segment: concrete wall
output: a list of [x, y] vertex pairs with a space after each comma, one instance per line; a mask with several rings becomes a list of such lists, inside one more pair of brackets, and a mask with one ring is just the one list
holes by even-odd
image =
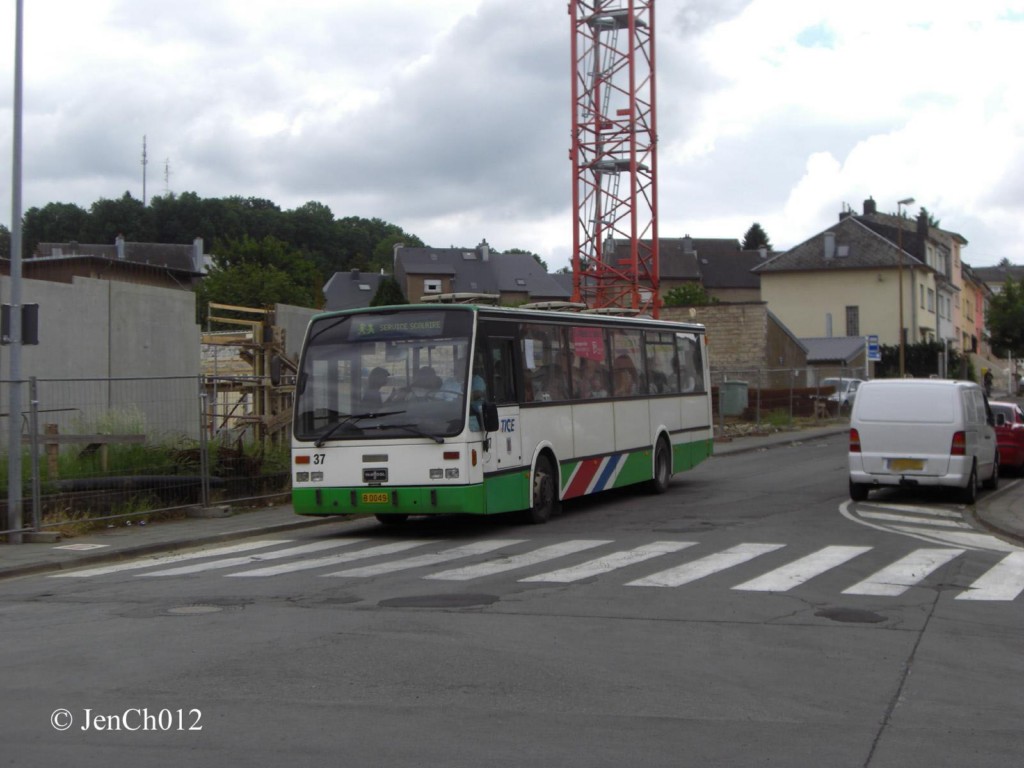
[[[195, 320], [195, 295], [189, 291], [77, 277], [69, 284], [23, 279], [22, 302], [39, 304], [39, 344], [22, 346], [21, 379], [39, 379], [40, 424], [57, 424], [62, 433], [131, 432], [136, 424], [154, 441], [171, 435], [198, 436], [199, 415], [200, 330]], [[10, 379], [10, 347], [0, 347], [0, 380]], [[10, 279], [0, 276], [0, 295], [5, 303], [10, 301]], [[160, 380], [108, 382], [108, 379], [164, 377]], [[6, 385], [0, 391], [4, 411], [10, 396]], [[3, 419], [0, 425], [5, 440], [11, 420]], [[24, 390], [22, 400], [26, 413], [29, 406], [28, 393]], [[25, 419], [17, 426], [27, 433]]]
[[[200, 370], [198, 349], [201, 330], [195, 321], [195, 296], [190, 292], [143, 285], [76, 277], [72, 284], [30, 280], [22, 280], [22, 303], [39, 303], [39, 344], [22, 347], [22, 373], [24, 378], [94, 378], [150, 376], [197, 376]], [[0, 349], [0, 378], [9, 378], [9, 348], [5, 346]], [[10, 301], [10, 279], [0, 275], [0, 293], [5, 303]]]
[[275, 309], [275, 316], [276, 324], [285, 329], [285, 347], [287, 355], [292, 359], [297, 361], [300, 353], [302, 343], [309, 321], [319, 310], [280, 304], [276, 304]]

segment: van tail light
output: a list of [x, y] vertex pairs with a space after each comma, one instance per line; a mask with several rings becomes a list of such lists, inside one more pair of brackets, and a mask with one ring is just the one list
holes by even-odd
[[964, 431], [959, 431], [953, 434], [950, 452], [952, 456], [964, 456], [966, 453], [966, 435]]
[[861, 449], [860, 438], [857, 429], [851, 428], [850, 432], [849, 449], [850, 453], [860, 453]]

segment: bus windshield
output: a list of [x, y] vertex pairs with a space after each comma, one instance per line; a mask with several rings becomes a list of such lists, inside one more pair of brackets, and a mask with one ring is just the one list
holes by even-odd
[[460, 434], [465, 426], [467, 411], [466, 397], [472, 316], [469, 312], [420, 311], [384, 312], [318, 317], [310, 326], [298, 380], [294, 429], [297, 439], [314, 441], [416, 437], [436, 440]]

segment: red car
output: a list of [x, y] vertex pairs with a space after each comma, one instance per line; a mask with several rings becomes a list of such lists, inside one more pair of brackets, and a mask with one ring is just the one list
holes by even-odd
[[989, 401], [995, 420], [995, 429], [997, 436], [1000, 467], [1013, 469], [1019, 473], [1024, 471], [1024, 412], [1016, 403], [1008, 402]]

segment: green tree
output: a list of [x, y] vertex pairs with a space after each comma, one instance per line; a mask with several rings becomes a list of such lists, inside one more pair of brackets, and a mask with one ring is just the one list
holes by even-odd
[[757, 250], [763, 247], [772, 252], [772, 246], [767, 234], [758, 222], [754, 222], [745, 235], [741, 246], [743, 250]]
[[244, 237], [239, 240], [219, 241], [215, 244], [213, 265], [197, 290], [197, 306], [201, 318], [205, 317], [208, 304], [212, 302], [251, 307], [262, 307], [278, 303], [309, 307], [322, 306], [322, 277], [312, 262], [291, 246], [271, 236], [260, 240]]
[[374, 271], [383, 270], [387, 272], [392, 272], [394, 268], [394, 253], [396, 245], [401, 244], [405, 247], [425, 247], [423, 243], [418, 237], [406, 234], [396, 227], [397, 231], [386, 235], [373, 246], [372, 253], [367, 269]]
[[[945, 367], [945, 373], [948, 378], [965, 379], [973, 380], [974, 373], [968, 358], [952, 348], [947, 349], [940, 341], [911, 343], [904, 346], [904, 372], [914, 378], [924, 378], [942, 373], [941, 358], [948, 350], [948, 356]], [[877, 378], [899, 378], [899, 345], [880, 345], [880, 361], [876, 364], [875, 373]]]
[[4, 225], [0, 223], [0, 259], [11, 259], [11, 231]]
[[664, 296], [663, 305], [668, 307], [689, 306], [702, 306], [714, 303], [718, 303], [717, 299], [709, 296], [703, 286], [698, 283], [687, 283], [671, 289]]
[[153, 242], [156, 238], [156, 232], [146, 208], [141, 201], [134, 198], [127, 190], [122, 197], [116, 200], [100, 199], [91, 205], [88, 230], [82, 233], [81, 242], [113, 244], [118, 235], [122, 235], [127, 241], [142, 242]]
[[25, 212], [23, 220], [23, 256], [31, 255], [42, 242], [60, 243], [73, 241], [84, 242], [93, 242], [87, 239], [91, 221], [89, 212], [77, 205], [65, 203], [50, 203], [41, 208], [34, 207]]
[[990, 299], [986, 319], [986, 323], [993, 352], [1000, 357], [1011, 355], [1016, 358], [1024, 356], [1024, 281], [1014, 281], [1009, 275], [1000, 293], [995, 295]]
[[382, 279], [375, 294], [370, 303], [370, 306], [383, 306], [407, 304], [408, 302], [406, 298], [403, 294], [399, 283], [392, 277], [389, 276]]
[[256, 308], [267, 307], [277, 303], [306, 307], [317, 306], [311, 292], [296, 283], [287, 272], [273, 266], [245, 263], [226, 268], [212, 267], [197, 289], [197, 308], [200, 322], [205, 323], [210, 302]]

